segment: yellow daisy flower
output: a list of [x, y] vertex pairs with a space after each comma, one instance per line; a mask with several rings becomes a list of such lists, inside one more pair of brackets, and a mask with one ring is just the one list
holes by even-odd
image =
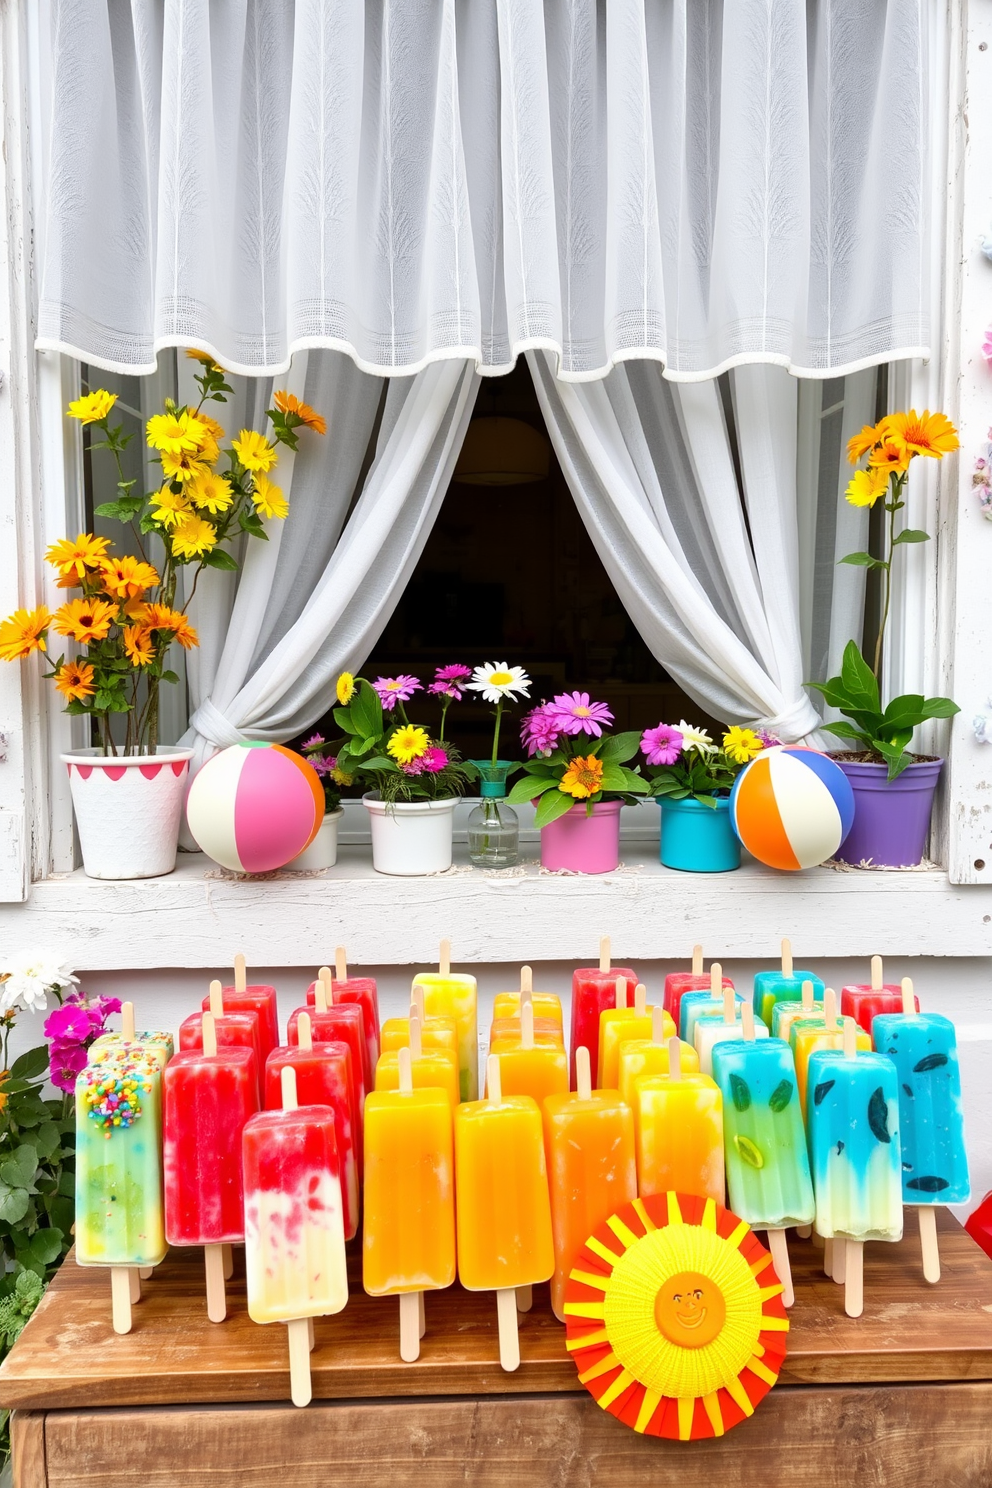
[[280, 488], [269, 480], [263, 473], [258, 473], [254, 479], [251, 499], [257, 511], [266, 518], [284, 518], [288, 515], [289, 505]]
[[121, 600], [136, 598], [161, 582], [154, 566], [128, 555], [113, 559], [106, 559], [100, 564], [101, 583], [106, 592]]
[[174, 555], [189, 559], [202, 556], [216, 545], [217, 535], [215, 528], [208, 521], [192, 512], [178, 524], [172, 535], [172, 547]]
[[81, 659], [65, 662], [59, 669], [55, 677], [55, 688], [68, 700], [83, 701], [95, 692], [94, 675], [94, 667]]
[[888, 470], [869, 467], [869, 470], [857, 470], [846, 488], [845, 497], [848, 503], [858, 507], [872, 507], [878, 499], [884, 495], [888, 487]]
[[881, 421], [880, 430], [890, 439], [903, 446], [910, 456], [919, 455], [940, 459], [944, 455], [960, 448], [956, 428], [943, 413], [926, 410], [921, 414], [911, 409], [909, 412], [897, 412], [887, 416]]
[[215, 514], [227, 510], [233, 503], [233, 491], [229, 480], [213, 471], [209, 471], [194, 477], [187, 485], [188, 494], [195, 506]]
[[191, 511], [191, 504], [185, 490], [175, 493], [169, 485], [165, 485], [152, 499], [153, 504], [151, 514], [153, 519], [167, 529], [171, 529]]
[[32, 611], [20, 609], [0, 624], [0, 660], [13, 661], [27, 656], [36, 650], [46, 651], [45, 633], [51, 621], [51, 615], [47, 607], [42, 606]]
[[105, 639], [109, 632], [117, 612], [116, 604], [97, 598], [80, 598], [69, 601], [60, 608], [53, 617], [53, 626], [58, 634], [70, 636], [79, 643], [84, 644]]
[[184, 483], [209, 472], [209, 464], [203, 453], [198, 449], [175, 454], [163, 451], [161, 457], [162, 470], [168, 481], [176, 481]]
[[145, 624], [152, 629], [171, 631], [175, 640], [185, 649], [190, 649], [198, 645], [198, 636], [196, 630], [190, 623], [186, 615], [165, 605], [153, 604], [146, 607]]
[[45, 555], [46, 561], [58, 569], [62, 577], [71, 577], [80, 582], [86, 577], [87, 571], [98, 568], [109, 547], [109, 539], [88, 534], [80, 533], [75, 540], [67, 539], [59, 541], [49, 547]]
[[233, 447], [242, 465], [246, 470], [267, 472], [275, 465], [277, 457], [277, 451], [260, 432], [242, 428], [238, 438], [232, 441]]
[[744, 764], [761, 752], [764, 747], [761, 740], [753, 730], [737, 726], [731, 726], [723, 737], [723, 748], [728, 757], [737, 763]]
[[400, 765], [408, 764], [422, 757], [430, 746], [429, 736], [423, 728], [410, 725], [402, 725], [393, 732], [387, 744], [387, 750]]
[[597, 757], [591, 755], [587, 757], [578, 756], [570, 762], [558, 786], [558, 790], [577, 799], [586, 799], [600, 791], [604, 767], [602, 763]]
[[70, 403], [67, 410], [69, 415], [84, 424], [100, 421], [107, 416], [117, 400], [117, 395], [101, 389], [84, 395]]
[[350, 672], [343, 672], [338, 678], [336, 686], [336, 693], [338, 701], [342, 706], [346, 706], [351, 700], [355, 692], [355, 678]]
[[197, 450], [207, 432], [203, 423], [185, 408], [174, 413], [154, 415], [147, 420], [146, 433], [147, 444], [161, 453], [176, 456]]

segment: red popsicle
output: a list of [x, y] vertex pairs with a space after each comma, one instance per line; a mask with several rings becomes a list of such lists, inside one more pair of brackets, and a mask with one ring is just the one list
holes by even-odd
[[[666, 976], [663, 1000], [663, 1008], [671, 1014], [677, 1028], [681, 1028], [680, 1008], [682, 995], [692, 991], [709, 991], [711, 986], [711, 974], [703, 972], [703, 954], [702, 945], [693, 946], [692, 971], [671, 973]], [[725, 988], [734, 986], [730, 978], [724, 977], [721, 984]]]
[[204, 1245], [205, 1253], [208, 1317], [217, 1323], [226, 1316], [223, 1246], [244, 1240], [244, 1213], [242, 1167], [242, 1129], [258, 1108], [258, 1071], [254, 1049], [246, 1047], [217, 1047], [212, 1015], [208, 1011], [203, 1018], [204, 1049], [176, 1054], [164, 1070], [164, 1183], [166, 1236], [170, 1245]]
[[[270, 1051], [279, 1044], [278, 1012], [276, 988], [265, 984], [247, 985], [245, 959], [241, 954], [234, 957], [235, 985], [222, 988], [224, 1011], [253, 1011], [258, 1013], [260, 1024], [260, 1044], [263, 1061]], [[208, 1009], [209, 999], [203, 999], [202, 1008]]]
[[[236, 1047], [249, 1047], [255, 1052], [256, 1064], [260, 1079], [264, 1068], [260, 1019], [257, 1011], [224, 1012], [221, 982], [215, 980], [210, 984], [209, 1009], [214, 1018], [217, 1048]], [[179, 1051], [202, 1051], [202, 1011], [189, 1015], [181, 1024], [179, 1030]]]
[[[860, 1027], [871, 1035], [872, 1019], [879, 1014], [902, 1014], [903, 1008], [902, 985], [884, 984], [882, 957], [876, 955], [871, 958], [871, 985], [856, 984], [843, 987], [841, 993], [841, 1014], [853, 1017]], [[920, 1012], [919, 998], [914, 995], [916, 1013]]]
[[633, 991], [638, 979], [631, 968], [610, 967], [610, 939], [604, 936], [600, 943], [600, 964], [598, 968], [579, 968], [573, 974], [571, 1012], [570, 1065], [570, 1081], [572, 1090], [576, 1088], [575, 1056], [578, 1046], [589, 1049], [591, 1069], [598, 1069], [600, 1015], [603, 1010], [616, 1008], [616, 978], [624, 978], [627, 985], [627, 1006], [633, 1006]]
[[[340, 946], [335, 951], [335, 971], [332, 979], [329, 968], [322, 967], [318, 974], [318, 979], [330, 980], [327, 993], [327, 1002], [357, 1003], [362, 1009], [366, 1037], [368, 1042], [371, 1067], [374, 1071], [380, 1052], [380, 1022], [376, 980], [370, 977], [348, 977], [348, 972], [345, 948]], [[307, 991], [307, 1003], [311, 1006], [316, 1006], [316, 982], [312, 982]]]
[[288, 1067], [295, 1069], [298, 1104], [302, 1107], [316, 1105], [330, 1107], [334, 1113], [342, 1192], [345, 1238], [350, 1240], [357, 1233], [359, 1216], [359, 1184], [357, 1142], [360, 1125], [350, 1047], [339, 1041], [312, 1044], [309, 1015], [301, 1010], [297, 1018], [298, 1044], [273, 1050], [265, 1063], [265, 1109], [278, 1110], [282, 1105], [281, 1071]]

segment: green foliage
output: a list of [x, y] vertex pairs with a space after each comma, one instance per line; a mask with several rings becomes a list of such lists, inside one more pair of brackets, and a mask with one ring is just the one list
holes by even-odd
[[440, 800], [462, 795], [478, 773], [474, 765], [462, 759], [457, 750], [447, 743], [442, 746], [448, 755], [448, 764], [439, 772], [405, 773], [388, 753], [388, 742], [395, 729], [409, 724], [402, 703], [398, 704], [397, 715], [387, 719], [377, 693], [366, 679], [356, 678], [354, 692], [348, 704], [334, 708], [333, 717], [345, 736], [335, 747], [338, 770], [350, 777], [365, 777], [386, 803], [423, 800]]
[[604, 767], [598, 792], [584, 800], [588, 814], [599, 801], [619, 799], [629, 804], [649, 791], [649, 786], [638, 770], [628, 768], [625, 763], [636, 754], [640, 740], [640, 732], [632, 731], [595, 739], [585, 735], [565, 736], [549, 754], [536, 756], [522, 763], [522, 774], [508, 794], [508, 803], [515, 804], [538, 799], [535, 815], [535, 825], [540, 828], [548, 825], [584, 801], [558, 788], [573, 758], [598, 758]]
[[906, 694], [892, 699], [884, 710], [881, 706], [878, 682], [854, 641], [850, 641], [844, 650], [840, 675], [825, 682], [808, 684], [819, 691], [828, 705], [835, 708], [853, 722], [824, 724], [822, 728], [888, 765], [887, 779], [894, 780], [914, 759], [908, 749], [914, 729], [929, 719], [952, 717], [961, 710], [951, 699], [944, 697], [925, 698], [918, 694]]
[[693, 799], [715, 810], [720, 798], [726, 798], [743, 766], [733, 761], [720, 749], [707, 754], [696, 749], [685, 750], [674, 763], [657, 767], [651, 777], [650, 793], [652, 797], [676, 800]]

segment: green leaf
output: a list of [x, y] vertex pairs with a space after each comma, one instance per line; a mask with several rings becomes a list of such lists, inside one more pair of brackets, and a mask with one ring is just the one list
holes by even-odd
[[600, 783], [600, 790], [615, 793], [624, 791], [628, 788], [625, 777], [626, 773], [620, 767], [606, 767], [603, 772]]
[[378, 739], [384, 733], [383, 712], [381, 703], [373, 687], [364, 679], [360, 679], [357, 684], [355, 693], [349, 706], [351, 717], [360, 736], [365, 739]]
[[57, 1125], [50, 1121], [41, 1124], [33, 1134], [32, 1143], [37, 1149], [39, 1160], [48, 1160], [60, 1145], [60, 1135]]
[[173, 684], [177, 684], [179, 680], [178, 674], [171, 670], [164, 670], [161, 675], [161, 680]]
[[649, 792], [650, 786], [646, 778], [632, 770], [624, 767], [620, 772], [626, 780], [625, 791], [637, 794], [645, 794]]
[[75, 1173], [64, 1169], [59, 1177], [57, 1192], [68, 1201], [74, 1200], [75, 1192]]
[[535, 825], [540, 828], [545, 826], [567, 813], [577, 802], [566, 793], [555, 790], [548, 792], [542, 796], [535, 813]]
[[872, 747], [888, 764], [887, 780], [891, 781], [898, 777], [913, 761], [912, 755], [905, 751], [902, 744], [894, 743], [875, 737], [872, 741]]
[[395, 761], [385, 756], [377, 755], [361, 761], [361, 769], [371, 771], [381, 771], [399, 773], [399, 767]]
[[0, 1181], [14, 1188], [28, 1188], [32, 1186], [38, 1163], [38, 1151], [34, 1145], [23, 1143], [18, 1146], [0, 1162]]
[[346, 733], [352, 736], [357, 736], [359, 732], [357, 725], [352, 720], [349, 709], [344, 707], [338, 707], [333, 710], [333, 716], [337, 724]]
[[215, 548], [203, 555], [200, 560], [206, 567], [227, 571], [238, 572], [238, 564], [231, 554], [221, 548]]
[[865, 744], [865, 747], [869, 747], [869, 736], [858, 730], [849, 723], [837, 722], [820, 725], [824, 731], [828, 731], [840, 738], [861, 741]]
[[514, 784], [507, 797], [508, 804], [517, 804], [529, 801], [549, 790], [557, 787], [557, 780], [553, 778], [543, 778], [532, 775], [526, 775]]
[[15, 1059], [10, 1069], [10, 1076], [15, 1079], [30, 1080], [38, 1078], [46, 1073], [49, 1065], [49, 1054], [47, 1046], [43, 1045], [30, 1050]]
[[640, 744], [641, 734], [636, 731], [628, 731], [611, 736], [603, 741], [599, 753], [599, 757], [604, 763], [621, 764], [631, 759], [637, 752]]
[[875, 558], [867, 552], [860, 551], [847, 555], [840, 559], [839, 563], [855, 566], [860, 566], [872, 569], [886, 567], [884, 561]]
[[915, 544], [929, 541], [929, 535], [924, 531], [917, 529], [903, 529], [893, 540], [893, 547], [897, 545], [906, 543]]
[[948, 698], [944, 697], [933, 697], [923, 702], [921, 711], [925, 719], [938, 718], [948, 718], [952, 717], [961, 711], [958, 705]]
[[841, 683], [854, 706], [878, 711], [879, 705], [878, 685], [873, 673], [854, 642], [850, 641], [844, 649], [841, 672]]
[[14, 1225], [23, 1219], [29, 1208], [30, 1198], [27, 1192], [22, 1188], [11, 1188], [4, 1183], [0, 1182], [0, 1219]]
[[57, 1228], [43, 1228], [36, 1231], [29, 1242], [28, 1251], [33, 1261], [44, 1267], [53, 1263], [61, 1254], [63, 1246], [63, 1232]]

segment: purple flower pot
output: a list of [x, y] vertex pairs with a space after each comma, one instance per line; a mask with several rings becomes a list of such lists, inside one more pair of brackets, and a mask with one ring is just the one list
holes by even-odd
[[886, 764], [835, 759], [851, 784], [855, 801], [854, 823], [836, 854], [838, 860], [855, 865], [867, 862], [877, 866], [910, 867], [919, 864], [924, 854], [935, 791], [943, 764], [943, 760], [925, 760], [911, 764], [894, 781], [888, 782]]

